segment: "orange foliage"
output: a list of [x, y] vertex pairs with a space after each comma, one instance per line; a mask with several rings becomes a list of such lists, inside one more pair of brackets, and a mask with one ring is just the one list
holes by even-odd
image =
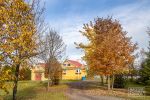
[[126, 71], [128, 71], [128, 65], [132, 63], [134, 61], [134, 57], [133, 53], [136, 48], [137, 48], [137, 44], [135, 44], [131, 42], [131, 38], [126, 36], [127, 32], [122, 29], [121, 25], [118, 21], [108, 17], [107, 19], [99, 18], [95, 19], [94, 22], [90, 22], [90, 24], [84, 24], [83, 31], [80, 32], [89, 40], [89, 43], [87, 44], [81, 44], [83, 43], [77, 44], [78, 48], [80, 48], [84, 50], [85, 54], [84, 59], [87, 63], [89, 67], [90, 72], [97, 75], [112, 75], [125, 72]]

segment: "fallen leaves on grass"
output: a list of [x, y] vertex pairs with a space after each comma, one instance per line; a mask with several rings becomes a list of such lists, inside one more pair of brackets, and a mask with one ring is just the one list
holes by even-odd
[[128, 94], [126, 90], [121, 91], [119, 90], [109, 90], [111, 91], [107, 90], [97, 89], [92, 89], [90, 90], [83, 90], [83, 92], [87, 95], [96, 95], [109, 96], [113, 96], [124, 97], [128, 96]]

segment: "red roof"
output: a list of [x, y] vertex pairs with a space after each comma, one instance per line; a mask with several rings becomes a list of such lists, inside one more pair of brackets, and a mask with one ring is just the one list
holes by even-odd
[[39, 66], [44, 67], [47, 65], [44, 63], [38, 63]]
[[[76, 67], [83, 67], [85, 66], [80, 63], [80, 62], [72, 60], [67, 60], [68, 62]], [[47, 65], [44, 63], [38, 63], [39, 66], [44, 67]]]
[[76, 66], [77, 67], [82, 67], [82, 64], [77, 61], [69, 60], [68, 61], [68, 62]]

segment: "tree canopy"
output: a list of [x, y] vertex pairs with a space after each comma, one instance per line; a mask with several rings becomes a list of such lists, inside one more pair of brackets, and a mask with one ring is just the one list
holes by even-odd
[[17, 89], [17, 85], [19, 73], [19, 69], [21, 65], [28, 61], [28, 59], [36, 55], [37, 55], [37, 46], [38, 48], [37, 39], [37, 27], [35, 19], [36, 19], [35, 17], [36, 13], [32, 10], [34, 10], [31, 5], [24, 1], [26, 0], [4, 0], [0, 1], [0, 64], [3, 66], [9, 66], [14, 67], [15, 71], [14, 76], [13, 98], [15, 100], [16, 98]]
[[87, 64], [88, 64], [90, 72], [96, 75], [112, 75], [125, 72], [126, 71], [128, 71], [128, 65], [129, 65], [134, 61], [134, 57], [133, 53], [137, 46], [131, 40], [131, 38], [126, 36], [127, 32], [122, 29], [120, 22], [109, 17], [105, 19], [103, 18], [97, 18], [93, 21], [95, 22], [90, 22], [90, 24], [84, 24], [83, 31], [80, 31], [84, 37], [85, 36], [88, 39], [89, 43], [85, 44], [81, 43], [76, 45], [80, 48], [83, 49], [85, 54], [84, 57], [83, 57]]

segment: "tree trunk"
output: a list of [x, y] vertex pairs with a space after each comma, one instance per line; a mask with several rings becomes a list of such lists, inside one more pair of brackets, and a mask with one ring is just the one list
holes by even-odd
[[106, 85], [108, 82], [108, 76], [106, 76]]
[[100, 75], [101, 79], [101, 85], [104, 85], [104, 79], [103, 75]]
[[114, 78], [115, 79], [114, 75], [112, 75], [112, 82], [111, 87], [113, 91], [114, 82]]
[[131, 74], [131, 81], [133, 81], [133, 74]]
[[110, 75], [108, 75], [108, 90], [110, 90]]
[[48, 74], [48, 80], [47, 87], [47, 91], [49, 91], [50, 81], [50, 76]]
[[16, 100], [17, 89], [18, 83], [19, 70], [20, 65], [19, 63], [16, 67], [15, 76], [14, 82], [13, 93], [13, 100]]
[[[49, 91], [50, 81], [50, 68], [48, 68], [48, 82], [47, 87], [47, 91]], [[49, 65], [48, 67], [50, 67]]]

